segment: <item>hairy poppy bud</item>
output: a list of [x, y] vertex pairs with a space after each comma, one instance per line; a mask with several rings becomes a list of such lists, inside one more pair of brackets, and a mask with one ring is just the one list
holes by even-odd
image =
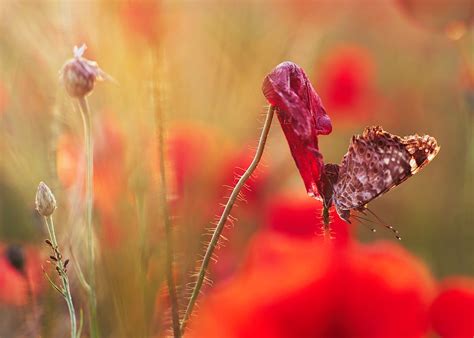
[[103, 80], [110, 77], [106, 73], [101, 70], [96, 62], [88, 60], [82, 57], [86, 49], [86, 45], [84, 44], [80, 47], [74, 46], [74, 58], [66, 62], [60, 73], [60, 77], [65, 87], [67, 92], [71, 97], [80, 98], [90, 94], [94, 87], [96, 80]]
[[50, 189], [44, 182], [40, 182], [37, 190], [35, 204], [36, 202], [36, 209], [40, 215], [47, 217], [53, 213], [56, 208], [56, 201], [54, 196]]

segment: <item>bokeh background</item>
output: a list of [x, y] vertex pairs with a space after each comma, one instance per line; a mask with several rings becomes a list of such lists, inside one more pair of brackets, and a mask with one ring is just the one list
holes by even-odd
[[[280, 62], [291, 59], [305, 69], [333, 121], [333, 133], [318, 140], [326, 162], [340, 162], [352, 135], [375, 123], [398, 135], [430, 133], [442, 147], [436, 159], [422, 172], [372, 203], [372, 209], [401, 232], [403, 246], [422, 259], [437, 278], [453, 274], [474, 275], [474, 188], [473, 179], [474, 157], [474, 83], [473, 2], [468, 0], [300, 1], [68, 1], [7, 1], [0, 2], [0, 253], [0, 336], [27, 335], [28, 330], [41, 330], [44, 336], [59, 336], [67, 331], [67, 313], [60, 298], [44, 281], [40, 268], [47, 256], [44, 228], [33, 207], [37, 183], [43, 179], [53, 190], [59, 203], [55, 217], [61, 243], [80, 263], [84, 255], [82, 122], [79, 111], [60, 85], [58, 71], [72, 55], [72, 46], [87, 43], [86, 58], [94, 60], [117, 81], [98, 83], [89, 100], [94, 116], [95, 154], [95, 223], [100, 246], [98, 270], [102, 330], [120, 336], [161, 334], [166, 326], [167, 301], [163, 293], [163, 229], [158, 207], [160, 190], [156, 149], [156, 109], [164, 115], [167, 151], [168, 189], [176, 241], [176, 275], [182, 299], [206, 240], [205, 233], [215, 219], [236, 177], [250, 163], [263, 122], [266, 102], [261, 92], [262, 78]], [[274, 120], [263, 162], [234, 214], [238, 219], [225, 235], [230, 241], [218, 252], [219, 263], [211, 268], [214, 282], [225, 281], [237, 269], [252, 235], [265, 227], [294, 237], [317, 236], [318, 211], [306, 193], [277, 120]], [[10, 265], [12, 245], [24, 255], [35, 305], [25, 291], [25, 279]], [[356, 223], [348, 230], [365, 243], [384, 238], [395, 241], [391, 233], [380, 228], [376, 235]], [[73, 289], [80, 307], [85, 298], [73, 274]], [[32, 307], [45, 319], [38, 324], [29, 314]]]

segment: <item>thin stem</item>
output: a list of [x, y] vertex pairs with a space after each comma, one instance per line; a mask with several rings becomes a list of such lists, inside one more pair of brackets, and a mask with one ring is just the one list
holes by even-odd
[[95, 280], [95, 265], [94, 242], [94, 231], [92, 221], [93, 199], [93, 143], [92, 134], [91, 115], [87, 100], [84, 96], [79, 99], [80, 110], [82, 114], [84, 129], [86, 168], [86, 221], [87, 231], [88, 261], [89, 283], [90, 288], [88, 289], [89, 301], [90, 336], [93, 338], [99, 337], [99, 334], [97, 318], [97, 306]]
[[329, 208], [325, 206], [323, 208], [323, 231], [324, 241], [326, 242], [330, 240], [331, 239], [330, 230], [330, 221]]
[[171, 306], [172, 321], [173, 327], [173, 333], [175, 338], [180, 338], [181, 334], [179, 316], [178, 302], [176, 288], [173, 273], [173, 263], [174, 259], [173, 248], [173, 244], [172, 227], [168, 207], [167, 199], [166, 178], [164, 152], [164, 135], [163, 118], [160, 110], [155, 107], [156, 119], [155, 121], [156, 125], [157, 148], [159, 163], [161, 190], [161, 209], [164, 223], [166, 238], [166, 250], [165, 248], [166, 256], [166, 271], [168, 288]]
[[44, 218], [50, 235], [50, 239], [57, 259], [56, 265], [57, 263], [58, 272], [62, 282], [63, 288], [61, 291], [66, 301], [68, 307], [70, 319], [71, 333], [71, 338], [77, 338], [77, 331], [76, 316], [71, 293], [70, 288], [69, 280], [61, 257], [58, 250], [58, 245], [55, 233], [53, 218], [49, 216]]
[[245, 172], [241, 177], [233, 189], [215, 229], [214, 230], [211, 240], [207, 248], [200, 268], [198, 272], [196, 283], [194, 287], [183, 319], [181, 325], [181, 331], [183, 332], [192, 313], [206, 275], [208, 266], [212, 256], [231, 211], [234, 204], [241, 190], [256, 168], [262, 156], [273, 117], [275, 108], [271, 105], [268, 110], [267, 114], [254, 159]]

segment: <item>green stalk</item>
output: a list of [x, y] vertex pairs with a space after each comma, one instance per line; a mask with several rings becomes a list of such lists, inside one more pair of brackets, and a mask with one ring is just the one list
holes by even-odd
[[[166, 179], [164, 152], [164, 124], [162, 115], [159, 108], [154, 107], [155, 113], [156, 132], [157, 142], [157, 150], [159, 162], [160, 174], [161, 191], [160, 195], [161, 199], [161, 209], [164, 223], [166, 239], [165, 243], [166, 263], [166, 273], [169, 296], [170, 297], [173, 332], [174, 338], [181, 338], [181, 331], [180, 326], [178, 302], [175, 281], [174, 283], [173, 268], [174, 255], [173, 246], [172, 226], [169, 214], [167, 198]], [[153, 99], [153, 107], [155, 103]], [[161, 93], [163, 97], [165, 94]]]
[[97, 314], [96, 286], [95, 269], [94, 238], [94, 231], [92, 222], [93, 202], [93, 150], [92, 127], [90, 110], [86, 97], [82, 97], [78, 99], [82, 115], [84, 131], [86, 166], [86, 217], [87, 235], [88, 257], [89, 287], [88, 291], [89, 301], [89, 318], [90, 334], [91, 338], [96, 338], [100, 336], [98, 327]]
[[241, 177], [233, 189], [215, 229], [214, 230], [211, 240], [207, 248], [200, 268], [198, 272], [196, 283], [193, 289], [185, 314], [181, 323], [181, 332], [183, 332], [192, 313], [204, 281], [211, 258], [226, 223], [230, 215], [233, 206], [241, 190], [256, 168], [262, 156], [273, 117], [275, 108], [271, 105], [268, 110], [268, 111], [254, 159], [245, 172]]
[[58, 272], [63, 285], [61, 292], [65, 299], [68, 307], [70, 320], [71, 334], [71, 338], [78, 338], [77, 331], [76, 316], [71, 293], [70, 288], [69, 280], [65, 270], [64, 264], [61, 257], [57, 254], [58, 250], [58, 245], [55, 233], [54, 224], [52, 216], [44, 217], [44, 218], [48, 231], [53, 248], [55, 251], [55, 255], [57, 259], [56, 263], [58, 268], [59, 268]]

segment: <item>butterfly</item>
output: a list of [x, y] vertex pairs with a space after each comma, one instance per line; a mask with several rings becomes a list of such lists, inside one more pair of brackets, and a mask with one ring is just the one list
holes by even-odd
[[[363, 213], [367, 210], [373, 214], [380, 222], [381, 220], [366, 207], [369, 202], [400, 184], [415, 174], [433, 160], [439, 151], [436, 139], [428, 135], [419, 136], [418, 134], [402, 137], [384, 131], [381, 126], [372, 126], [365, 129], [362, 135], [356, 135], [352, 137], [347, 153], [343, 157], [341, 164], [325, 164], [323, 173], [320, 183], [319, 190], [323, 200], [324, 208], [328, 209], [334, 204], [339, 217], [350, 224], [351, 212], [356, 211]], [[384, 225], [396, 232], [392, 226]]]

